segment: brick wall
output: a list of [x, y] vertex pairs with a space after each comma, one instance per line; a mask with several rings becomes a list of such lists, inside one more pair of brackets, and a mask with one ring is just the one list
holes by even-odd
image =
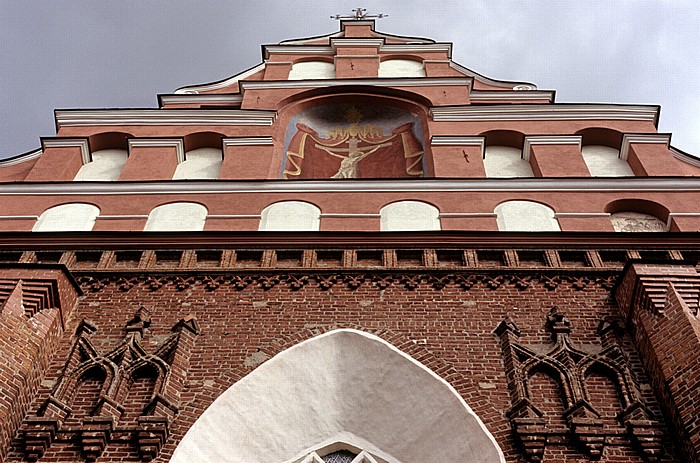
[[[486, 270], [474, 273], [408, 270], [399, 273], [377, 269], [366, 271], [360, 268], [351, 271], [338, 269], [291, 274], [260, 270], [247, 272], [185, 271], [84, 272], [76, 274], [85, 292], [70, 319], [27, 417], [35, 416], [59, 384], [77, 338], [76, 330], [82, 318], [88, 318], [97, 330], [88, 337], [97, 352], [104, 354], [118, 348], [130, 334], [126, 327], [141, 326], [140, 344], [149, 354], [162, 347], [180, 321], [194, 315], [201, 334], [190, 339], [189, 355], [180, 359], [177, 381], [169, 386], [176, 390], [177, 412], [171, 415], [168, 438], [154, 461], [166, 462], [187, 430], [217, 396], [265, 360], [303, 340], [336, 327], [349, 327], [373, 332], [416, 358], [451, 383], [494, 435], [510, 463], [526, 461], [506, 414], [512, 407], [501, 344], [494, 330], [507, 314], [521, 330], [519, 342], [529, 346], [552, 346], [551, 334], [545, 328], [547, 314], [554, 305], [571, 320], [571, 342], [583, 349], [600, 349], [601, 339], [596, 330], [602, 318], [620, 313], [610, 294], [617, 272], [576, 268], [559, 271], [537, 269]], [[132, 409], [150, 402], [139, 395], [151, 387], [142, 380], [116, 407], [114, 420], [98, 461], [140, 461], [140, 448], [134, 444], [138, 431]], [[601, 461], [646, 462], [613, 414], [621, 407], [607, 376], [591, 375], [592, 403], [598, 407], [611, 431]], [[40, 461], [80, 461], [85, 459], [84, 426], [68, 419]], [[624, 334], [621, 339], [637, 387], [653, 418], [663, 423], [663, 417], [630, 338]], [[533, 401], [555, 421], [561, 419], [563, 407], [557, 396], [557, 383], [547, 376], [532, 379]], [[551, 438], [544, 451], [544, 461], [589, 462], [589, 457], [569, 434]], [[24, 461], [23, 442], [19, 434], [6, 461]], [[665, 438], [666, 461], [679, 461], [672, 438]], [[142, 305], [148, 310], [150, 320], [147, 324], [134, 317]]]

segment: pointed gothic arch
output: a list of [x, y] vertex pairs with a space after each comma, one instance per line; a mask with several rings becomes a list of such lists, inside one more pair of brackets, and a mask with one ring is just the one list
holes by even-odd
[[171, 461], [177, 463], [191, 461], [257, 463], [297, 461], [321, 446], [342, 442], [373, 455], [383, 455], [385, 460], [393, 463], [413, 461], [469, 461], [475, 463], [505, 462], [503, 454], [490, 433], [453, 387], [425, 366], [379, 337], [357, 330], [339, 329], [312, 338], [282, 352], [230, 387], [206, 410], [185, 436], [176, 450]]

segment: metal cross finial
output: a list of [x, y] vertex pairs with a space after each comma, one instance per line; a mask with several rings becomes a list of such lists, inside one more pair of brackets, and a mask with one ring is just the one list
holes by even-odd
[[330, 16], [331, 19], [341, 20], [345, 19], [352, 20], [361, 20], [377, 18], [378, 19], [384, 18], [389, 16], [386, 14], [368, 14], [366, 8], [357, 8], [352, 10], [353, 14], [348, 16], [336, 15]]

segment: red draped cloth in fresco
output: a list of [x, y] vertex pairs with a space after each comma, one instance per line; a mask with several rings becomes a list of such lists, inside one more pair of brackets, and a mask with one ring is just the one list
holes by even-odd
[[292, 137], [286, 155], [286, 165], [283, 176], [288, 179], [333, 178], [402, 178], [423, 176], [423, 150], [412, 131], [413, 123], [408, 123], [394, 129], [390, 136], [382, 136], [377, 129], [370, 126], [353, 125], [345, 129], [331, 131], [329, 138], [321, 138], [315, 130], [298, 122], [296, 134]]

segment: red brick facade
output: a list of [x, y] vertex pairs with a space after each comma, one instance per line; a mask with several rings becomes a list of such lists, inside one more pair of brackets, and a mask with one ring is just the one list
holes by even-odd
[[[60, 114], [58, 137], [46, 141], [42, 156], [0, 168], [0, 193], [8, 198], [0, 222], [0, 423], [0, 462], [169, 461], [185, 434], [220, 395], [266, 361], [301, 342], [340, 327], [373, 333], [415, 359], [450, 384], [484, 424], [508, 462], [700, 462], [700, 367], [699, 276], [695, 267], [700, 257], [697, 167], [689, 157], [672, 149], [656, 131], [654, 109], [605, 107], [588, 120], [584, 109], [552, 104], [549, 96], [525, 84], [496, 82], [451, 64], [446, 44], [420, 43], [378, 34], [368, 21], [342, 23], [346, 35], [266, 48], [266, 66], [239, 80], [160, 97], [164, 106], [150, 115], [103, 111], [98, 114]], [[285, 130], [300, 110], [327, 104], [343, 104], [355, 98], [409, 112], [424, 124], [426, 178], [389, 180], [380, 178], [282, 180]], [[306, 201], [321, 209], [319, 230], [289, 233], [258, 232], [262, 210], [280, 200]], [[508, 199], [549, 205], [561, 231], [503, 232], [495, 208]], [[439, 211], [440, 231], [380, 232], [383, 206], [404, 200], [428, 203]], [[483, 149], [494, 140], [503, 145], [524, 144], [535, 179], [486, 179]], [[207, 207], [202, 231], [142, 232], [154, 207], [183, 200]], [[30, 232], [43, 212], [57, 205], [86, 202], [99, 207], [93, 231]], [[170, 180], [183, 152], [210, 144], [221, 143], [223, 159], [218, 181]], [[335, 78], [358, 80], [309, 91], [286, 80], [294, 63], [313, 58], [312, 48], [335, 57]], [[616, 144], [636, 176], [607, 179], [590, 177], [580, 149], [587, 141], [594, 145]], [[117, 181], [72, 181], [93, 150], [129, 146], [130, 155]], [[388, 84], [377, 77], [380, 62], [410, 50], [424, 62], [425, 76]], [[641, 212], [667, 224], [665, 233], [614, 233], [610, 213]], [[499, 117], [476, 114], [488, 104]]]

